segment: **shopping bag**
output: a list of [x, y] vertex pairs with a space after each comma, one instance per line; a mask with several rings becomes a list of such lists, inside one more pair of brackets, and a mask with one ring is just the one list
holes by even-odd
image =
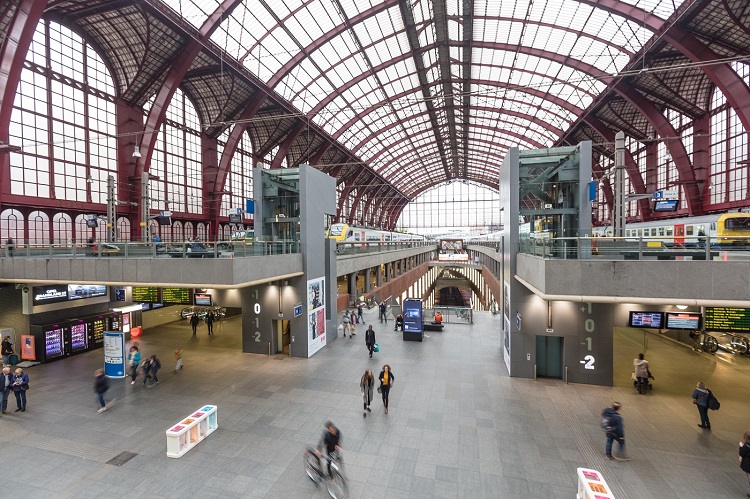
[[379, 347], [380, 346], [376, 343], [374, 347], [374, 350], [375, 352], [379, 352], [380, 351]]

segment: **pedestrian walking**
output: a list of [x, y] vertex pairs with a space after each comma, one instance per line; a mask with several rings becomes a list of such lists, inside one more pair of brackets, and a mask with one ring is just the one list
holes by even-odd
[[192, 328], [192, 332], [193, 336], [196, 336], [197, 331], [197, 327], [200, 321], [200, 319], [198, 316], [197, 312], [193, 313], [193, 314], [190, 319], [190, 323]]
[[350, 330], [350, 338], [355, 335], [356, 335], [356, 317], [353, 312], [350, 316], [350, 324], [349, 322]]
[[349, 315], [347, 311], [345, 311], [342, 318], [343, 330], [343, 335], [345, 338], [348, 332], [349, 332], [350, 320], [351, 320]]
[[130, 348], [128, 356], [128, 363], [130, 367], [131, 373], [131, 385], [134, 385], [137, 377], [139, 364], [140, 364], [141, 355], [137, 346], [134, 345]]
[[382, 301], [379, 305], [379, 315], [380, 323], [383, 323], [384, 319], [385, 320], [387, 324], [386, 311], [386, 306], [385, 301]]
[[213, 311], [209, 311], [206, 316], [205, 318], [206, 326], [207, 324], [208, 335], [212, 335], [213, 333], [213, 326], [215, 319], [215, 315]]
[[176, 362], [175, 368], [174, 371], [176, 373], [183, 368], [183, 349], [180, 344], [178, 344], [175, 350], [174, 355]]
[[706, 387], [703, 381], [698, 382], [696, 387], [692, 394], [693, 402], [697, 407], [700, 417], [701, 422], [697, 425], [702, 429], [711, 430], [711, 424], [708, 416], [709, 404], [709, 400], [711, 396], [711, 391], [706, 388]]
[[[606, 439], [605, 454], [607, 459], [614, 459], [626, 461], [630, 459], [625, 452], [625, 446], [624, 425], [622, 417], [619, 413], [621, 406], [620, 402], [613, 402], [612, 407], [604, 409], [602, 413], [602, 420], [601, 425], [606, 434]], [[615, 440], [619, 443], [620, 455], [615, 457], [612, 453], [612, 445]]]
[[141, 363], [141, 367], [143, 371], [144, 377], [142, 384], [144, 386], [146, 385], [148, 381], [152, 378], [151, 373], [151, 358], [147, 358]]
[[[744, 434], [739, 444], [739, 452], [740, 468], [745, 472], [748, 482], [749, 487], [750, 485], [750, 429], [744, 433]], [[750, 498], [750, 493], [747, 493], [747, 497]]]
[[386, 364], [383, 368], [379, 376], [380, 384], [378, 390], [381, 394], [385, 409], [385, 414], [388, 414], [388, 410], [389, 394], [391, 388], [395, 380], [395, 377], [392, 372], [390, 366]]
[[360, 321], [364, 324], [366, 323], [364, 319], [363, 312], [363, 303], [364, 302], [360, 301], [357, 304], [357, 311], [358, 321]]
[[369, 356], [371, 359], [375, 348], [376, 341], [375, 334], [372, 325], [369, 325], [365, 333], [365, 342], [367, 347], [369, 351]]
[[27, 404], [26, 393], [29, 388], [29, 377], [21, 368], [17, 368], [14, 373], [12, 380], [13, 391], [17, 402], [17, 408], [15, 412], [25, 412]]
[[11, 259], [13, 257], [13, 253], [15, 248], [15, 244], [13, 239], [9, 237], [6, 241], [6, 247], [8, 255]]
[[7, 407], [9, 397], [11, 390], [12, 392], [13, 377], [11, 373], [10, 367], [6, 365], [2, 370], [2, 376], [0, 379], [0, 389], [2, 389], [2, 396], [0, 400], [0, 412], [3, 414], [8, 414]]
[[153, 387], [159, 383], [158, 378], [158, 372], [161, 368], [161, 364], [156, 354], [154, 354], [149, 358], [149, 362], [150, 378], [154, 381], [148, 386]]
[[361, 378], [360, 385], [361, 390], [363, 399], [363, 417], [367, 417], [367, 412], [371, 412], [370, 405], [373, 397], [374, 377], [373, 370], [367, 369]]
[[692, 330], [694, 331], [690, 331], [689, 336], [692, 342], [692, 347], [693, 351], [700, 352], [701, 350], [700, 345], [701, 347], [700, 339], [701, 333], [697, 330]]
[[7, 334], [0, 345], [0, 351], [2, 355], [3, 365], [10, 365], [10, 356], [14, 353], [13, 349], [13, 345], [11, 339]]
[[645, 394], [647, 388], [649, 373], [649, 365], [648, 361], [644, 359], [644, 354], [639, 352], [638, 358], [634, 359], [635, 374], [637, 383], [637, 389], [639, 394]]
[[108, 391], [109, 387], [109, 383], [107, 378], [104, 373], [103, 369], [97, 369], [95, 372], [95, 378], [94, 390], [97, 395], [100, 404], [100, 408], [96, 413], [101, 413], [107, 410], [104, 395]]

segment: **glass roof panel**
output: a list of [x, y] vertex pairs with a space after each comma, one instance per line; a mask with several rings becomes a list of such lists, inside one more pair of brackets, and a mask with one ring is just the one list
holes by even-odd
[[218, 0], [164, 0], [165, 3], [184, 19], [195, 27], [200, 27], [208, 17], [212, 13], [217, 9], [221, 2]]

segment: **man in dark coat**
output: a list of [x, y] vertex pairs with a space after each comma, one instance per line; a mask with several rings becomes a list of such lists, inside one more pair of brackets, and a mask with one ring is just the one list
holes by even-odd
[[208, 331], [208, 335], [212, 335], [213, 333], [213, 324], [215, 319], [215, 315], [213, 311], [209, 311], [206, 316], [205, 319], [205, 323], [206, 321]]
[[190, 323], [192, 328], [192, 332], [195, 337], [196, 334], [198, 325], [200, 320], [197, 313], [193, 313], [193, 314], [190, 319]]
[[[610, 429], [606, 431], [606, 445], [605, 450], [607, 459], [628, 460], [630, 459], [625, 453], [624, 425], [622, 417], [619, 413], [621, 406], [620, 402], [613, 402], [612, 408], [605, 408], [602, 413], [602, 419], [607, 418], [609, 422]], [[612, 455], [612, 443], [616, 440], [620, 447], [620, 456], [616, 457]]]
[[96, 380], [95, 382], [94, 389], [97, 394], [98, 400], [101, 406], [97, 413], [101, 413], [107, 410], [105, 402], [104, 395], [109, 388], [109, 383], [102, 369], [98, 369], [95, 373]]
[[365, 339], [366, 345], [369, 351], [369, 356], [371, 359], [376, 344], [375, 333], [371, 324], [366, 331], [365, 335]]

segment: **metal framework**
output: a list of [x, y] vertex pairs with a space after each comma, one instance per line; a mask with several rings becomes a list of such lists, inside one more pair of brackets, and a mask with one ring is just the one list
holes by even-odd
[[[626, 169], [632, 193], [643, 194], [655, 188], [680, 187], [684, 214], [696, 215], [729, 207], [706, 191], [712, 177], [724, 179], [748, 158], [747, 132], [750, 127], [750, 71], [740, 70], [750, 63], [750, 5], [740, 0], [686, 2], [653, 0], [645, 12], [636, 2], [615, 0], [565, 0], [498, 2], [493, 0], [344, 2], [337, 0], [148, 0], [8, 0], [0, 8], [0, 144], [11, 142], [10, 123], [23, 69], [33, 67], [27, 57], [37, 25], [43, 19], [61, 24], [79, 34], [102, 59], [112, 78], [117, 119], [117, 196], [130, 205], [123, 210], [137, 238], [143, 191], [125, 187], [150, 169], [169, 106], [179, 88], [191, 102], [200, 121], [202, 210], [183, 217], [192, 224], [207, 224], [215, 237], [227, 219], [222, 211], [234, 156], [245, 134], [251, 138], [253, 163], [268, 161], [271, 168], [309, 164], [336, 177], [341, 185], [338, 219], [394, 228], [404, 206], [430, 188], [456, 179], [495, 188], [505, 152], [511, 147], [550, 147], [592, 140], [600, 160], [593, 170], [602, 183], [601, 205], [612, 205], [609, 183], [616, 131], [621, 130], [637, 141], [626, 154]], [[724, 108], [745, 130], [730, 139], [745, 146], [723, 165], [711, 165], [711, 112], [716, 91], [725, 98]], [[40, 200], [11, 193], [9, 154], [0, 147], [0, 210], [17, 209], [24, 217], [40, 206], [55, 206], [74, 215], [88, 209], [72, 199]], [[648, 201], [634, 202], [630, 218], [651, 219]], [[658, 185], [660, 168], [676, 171], [672, 185]], [[746, 193], [731, 206], [750, 206]], [[69, 81], [87, 94], [85, 82]], [[136, 146], [142, 157], [131, 157]]]

